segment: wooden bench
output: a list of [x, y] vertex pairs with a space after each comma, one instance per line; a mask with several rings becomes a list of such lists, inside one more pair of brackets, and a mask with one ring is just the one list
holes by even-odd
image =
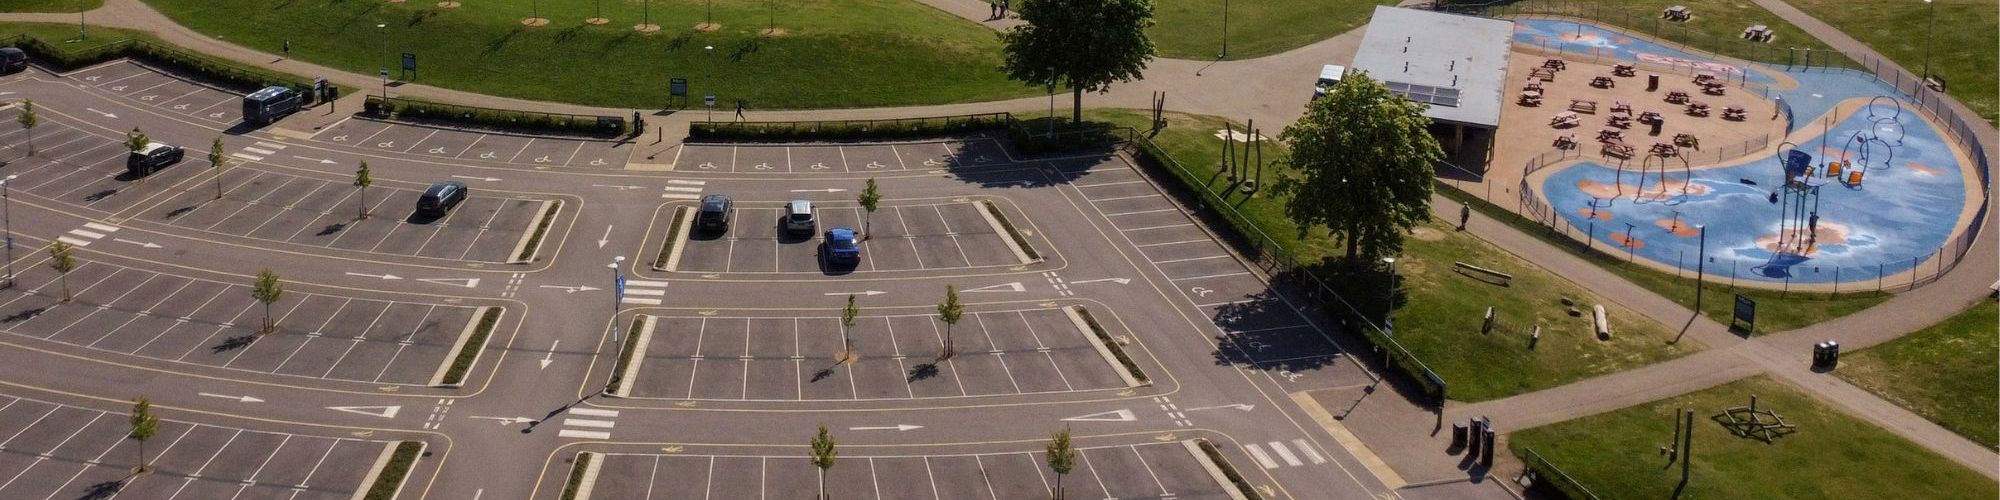
[[1460, 274], [1482, 281], [1501, 286], [1510, 286], [1512, 277], [1508, 274], [1459, 261], [1454, 263], [1454, 270]]

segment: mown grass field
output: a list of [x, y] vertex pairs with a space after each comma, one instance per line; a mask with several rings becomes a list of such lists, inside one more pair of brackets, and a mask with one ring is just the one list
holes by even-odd
[[99, 8], [104, 0], [7, 0], [0, 2], [0, 12], [47, 13], [62, 13], [81, 12]]
[[[1791, 4], [1863, 42], [1914, 73], [1923, 75], [1927, 50], [1930, 72], [1948, 81], [1947, 91], [1990, 123], [2000, 115], [2000, 62], [2000, 12], [1991, 0], [1937, 0], [1928, 4], [1921, 2], [1890, 2], [1875, 0], [1786, 0]], [[1931, 26], [1933, 15], [1928, 8], [1935, 8], [1935, 30]]]
[[1226, 59], [1248, 59], [1273, 54], [1308, 45], [1360, 27], [1368, 22], [1376, 5], [1388, 5], [1396, 3], [1388, 0], [1156, 0], [1155, 5], [1155, 26], [1149, 33], [1162, 57], [1209, 60], [1218, 57], [1222, 45], [1224, 4], [1228, 4], [1228, 51]]
[[1971, 308], [1941, 323], [1888, 343], [1850, 354], [1844, 353], [1834, 374], [1990, 448], [2000, 447], [2000, 393], [2000, 334], [1996, 334], [1996, 325], [2000, 325], [2000, 307], [1992, 300], [1983, 300]]

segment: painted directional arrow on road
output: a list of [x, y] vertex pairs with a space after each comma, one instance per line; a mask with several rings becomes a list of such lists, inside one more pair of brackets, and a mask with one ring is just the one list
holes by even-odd
[[1114, 282], [1121, 285], [1129, 284], [1131, 280], [1128, 278], [1106, 278], [1102, 279], [1097, 279], [1073, 281], [1069, 282], [1072, 284], [1083, 284], [1105, 282]]
[[580, 291], [588, 291], [599, 290], [599, 288], [587, 286], [573, 286], [551, 285], [541, 285], [540, 288], [548, 288], [561, 289], [569, 293], [574, 293]]
[[605, 233], [597, 242], [597, 248], [603, 248], [607, 243], [615, 225], [607, 225]]
[[873, 426], [851, 427], [847, 429], [856, 431], [867, 430], [892, 430], [900, 432], [924, 428], [921, 425], [899, 424], [894, 426]]
[[1191, 408], [1186, 409], [1185, 411], [1194, 411], [1218, 409], [1235, 409], [1247, 412], [1253, 410], [1256, 405], [1248, 404], [1235, 404], [1214, 406]]
[[333, 160], [327, 159], [323, 159], [299, 156], [293, 156], [293, 158], [308, 161], [316, 162], [322, 164], [331, 164], [338, 163]]
[[879, 295], [889, 293], [883, 291], [867, 290], [869, 291], [855, 292], [831, 292], [823, 293], [823, 295], [828, 296], [855, 295], [861, 295], [868, 296]]
[[114, 241], [144, 247], [142, 248], [153, 249], [162, 248], [162, 246], [158, 244], [150, 242], [143, 242], [118, 238], [113, 238]]
[[118, 117], [114, 114], [105, 112], [97, 110], [93, 108], [86, 108], [86, 110], [94, 113], [99, 114], [107, 118], [111, 118], [114, 119]]
[[1019, 282], [1013, 282], [1002, 284], [964, 290], [961, 292], [1021, 292], [1025, 291], [1025, 287]]
[[398, 280], [403, 278], [401, 278], [392, 274], [385, 274], [377, 275], [352, 272], [346, 272], [345, 275], [362, 277], [375, 278], [386, 280]]
[[217, 394], [202, 392], [199, 396], [234, 400], [245, 403], [255, 403], [264, 402], [264, 400], [250, 396], [237, 396]]
[[503, 179], [492, 177], [481, 177], [458, 175], [453, 175], [450, 177], [464, 179], [484, 181], [487, 182], [495, 182]]
[[520, 424], [536, 422], [536, 420], [523, 417], [502, 417], [480, 416], [473, 416], [468, 418], [477, 419], [491, 420], [501, 425], [505, 425]]
[[451, 286], [456, 286], [468, 288], [476, 288], [482, 279], [478, 278], [420, 278], [415, 281]]
[[627, 190], [641, 189], [644, 186], [632, 185], [615, 185], [593, 184], [592, 187], [599, 187], [617, 189], [622, 191]]
[[1129, 408], [1091, 414], [1061, 419], [1064, 421], [1093, 421], [1116, 422], [1127, 422], [1137, 420], [1135, 415]]
[[789, 191], [797, 193], [804, 192], [827, 192], [825, 193], [843, 192], [847, 189], [835, 188], [823, 188], [821, 189], [798, 189], [791, 190]]
[[560, 341], [556, 340], [552, 345], [548, 352], [546, 353], [544, 358], [538, 361], [540, 369], [545, 369], [553, 362], [552, 358], [553, 354], [560, 345]]
[[393, 419], [400, 411], [401, 406], [330, 406], [325, 409], [349, 413]]

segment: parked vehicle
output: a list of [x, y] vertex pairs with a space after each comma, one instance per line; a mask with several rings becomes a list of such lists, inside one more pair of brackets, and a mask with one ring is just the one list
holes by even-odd
[[0, 74], [10, 74], [25, 70], [28, 65], [28, 58], [26, 54], [23, 50], [12, 47], [0, 47]]
[[1339, 83], [1344, 76], [1346, 71], [1346, 67], [1339, 65], [1324, 65], [1317, 81], [1315, 84], [1314, 97], [1316, 99], [1326, 94], [1335, 85]]
[[441, 216], [447, 213], [453, 208], [464, 201], [468, 193], [467, 186], [461, 182], [453, 181], [442, 181], [433, 184], [419, 197], [417, 209], [419, 214], [430, 216]]
[[245, 96], [242, 105], [243, 120], [248, 123], [257, 124], [268, 124], [279, 120], [288, 115], [298, 111], [302, 108], [304, 99], [302, 94], [288, 87], [280, 86], [269, 86]]
[[146, 177], [159, 170], [177, 163], [183, 159], [185, 151], [181, 147], [158, 142], [149, 142], [145, 147], [128, 155], [127, 169], [129, 174], [135, 177]]
[[861, 254], [855, 230], [845, 227], [835, 227], [826, 231], [823, 245], [825, 256], [829, 264], [848, 265], [855, 265], [859, 263]]
[[701, 230], [721, 232], [727, 232], [733, 210], [733, 202], [727, 195], [712, 194], [702, 198], [696, 218], [696, 227]]
[[787, 205], [782, 222], [782, 227], [790, 233], [810, 235], [816, 228], [816, 216], [813, 205], [807, 200], [793, 200]]

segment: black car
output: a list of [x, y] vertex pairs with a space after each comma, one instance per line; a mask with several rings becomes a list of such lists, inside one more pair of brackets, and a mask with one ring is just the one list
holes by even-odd
[[419, 197], [417, 210], [419, 214], [430, 216], [442, 216], [465, 199], [467, 195], [467, 188], [465, 184], [455, 181], [441, 181], [433, 184]]
[[12, 47], [0, 47], [0, 75], [15, 73], [26, 69], [28, 65], [28, 58], [24, 51], [20, 49]]
[[184, 151], [181, 147], [157, 142], [149, 142], [145, 147], [133, 152], [128, 155], [127, 169], [129, 174], [135, 177], [144, 177], [182, 160], [184, 156]]
[[713, 194], [702, 198], [699, 210], [696, 219], [696, 227], [700, 229], [719, 232], [727, 231], [730, 221], [733, 205], [731, 199], [725, 195]]

